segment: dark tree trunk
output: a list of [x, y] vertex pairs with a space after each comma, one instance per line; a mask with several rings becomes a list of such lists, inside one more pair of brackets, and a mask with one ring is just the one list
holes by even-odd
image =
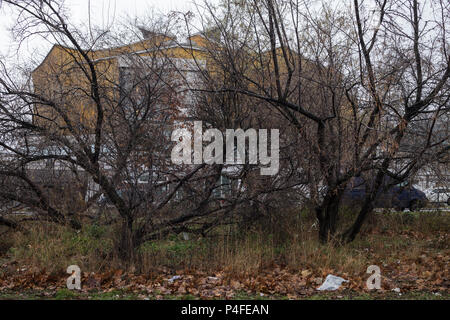
[[378, 192], [382, 186], [386, 171], [390, 163], [390, 159], [385, 159], [382, 165], [382, 168], [378, 171], [375, 179], [374, 184], [370, 193], [366, 194], [364, 201], [357, 218], [351, 227], [343, 233], [341, 237], [344, 242], [352, 242], [360, 231], [363, 224], [367, 217], [372, 211], [374, 206], [374, 202], [376, 198]]
[[119, 240], [117, 244], [117, 248], [119, 259], [127, 265], [130, 265], [134, 261], [136, 244], [135, 238], [133, 230], [133, 221], [130, 217], [123, 220], [121, 227]]
[[367, 197], [359, 213], [357, 218], [352, 226], [343, 233], [342, 237], [343, 241], [348, 243], [353, 241], [356, 237], [356, 235], [360, 232], [361, 228], [369, 213], [372, 211], [373, 207], [373, 200], [369, 199], [369, 197]]
[[327, 195], [324, 200], [323, 205], [320, 207], [316, 208], [316, 214], [319, 221], [319, 239], [321, 243], [326, 243], [332, 239], [336, 233], [339, 213], [339, 209], [340, 201], [342, 196], [343, 190], [339, 190]]

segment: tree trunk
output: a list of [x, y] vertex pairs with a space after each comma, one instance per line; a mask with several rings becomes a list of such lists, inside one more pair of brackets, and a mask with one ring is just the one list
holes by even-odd
[[390, 162], [390, 159], [385, 159], [382, 165], [382, 169], [379, 170], [376, 176], [372, 190], [367, 194], [366, 194], [362, 208], [361, 208], [357, 218], [352, 226], [341, 235], [341, 238], [343, 241], [348, 243], [353, 241], [360, 230], [368, 214], [372, 211], [374, 206], [374, 202], [379, 191], [382, 186], [383, 180], [385, 175], [384, 173], [387, 169]]
[[339, 208], [340, 202], [342, 195], [342, 191], [338, 191], [338, 192], [328, 195], [325, 198], [322, 206], [316, 209], [316, 214], [319, 221], [319, 239], [321, 243], [326, 243], [334, 237], [337, 228]]
[[355, 238], [356, 236], [359, 232], [368, 214], [372, 211], [373, 207], [373, 200], [368, 197], [367, 197], [359, 213], [357, 218], [354, 223], [349, 229], [344, 232], [342, 236], [342, 240], [347, 243], [352, 242]]
[[130, 217], [123, 220], [120, 233], [121, 232], [119, 240], [117, 244], [117, 249], [118, 255], [120, 260], [125, 263], [126, 267], [133, 263], [135, 257], [135, 253], [136, 243], [133, 228], [133, 221]]

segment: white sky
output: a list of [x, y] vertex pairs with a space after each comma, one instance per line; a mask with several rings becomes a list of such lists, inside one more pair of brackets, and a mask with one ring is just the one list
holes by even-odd
[[[152, 10], [163, 13], [167, 13], [171, 11], [181, 11], [186, 12], [193, 7], [191, 0], [65, 0], [65, 6], [70, 10], [71, 16], [70, 21], [76, 25], [80, 23], [86, 23], [88, 20], [88, 9], [90, 3], [91, 11], [91, 23], [94, 25], [108, 25], [108, 19], [118, 19], [123, 18], [127, 15], [133, 17], [142, 17]], [[36, 54], [45, 56], [45, 55], [51, 47], [50, 43], [43, 42], [42, 40], [29, 41], [22, 46], [19, 52], [20, 57], [13, 51], [15, 47], [8, 28], [14, 23], [14, 18], [3, 4], [4, 8], [0, 9], [0, 56], [16, 59], [23, 61], [32, 56], [37, 59]]]
[[[139, 18], [148, 17], [151, 12], [164, 13], [168, 13], [171, 11], [177, 11], [186, 12], [190, 10], [196, 12], [193, 4], [193, 0], [65, 0], [64, 3], [71, 13], [70, 22], [76, 25], [83, 24], [87, 24], [88, 20], [89, 4], [91, 9], [91, 25], [105, 26], [114, 19], [119, 21], [127, 16]], [[2, 60], [13, 61], [20, 64], [29, 61], [31, 57], [36, 63], [43, 59], [50, 49], [53, 44], [36, 37], [34, 41], [28, 41], [23, 44], [18, 54], [14, 51], [17, 47], [12, 41], [8, 29], [14, 22], [14, 16], [6, 9], [7, 5], [3, 2], [3, 8], [0, 8], [0, 57]], [[425, 12], [430, 11], [430, 8], [425, 7]], [[194, 0], [200, 4], [203, 0]], [[329, 0], [338, 2], [338, 0]]]

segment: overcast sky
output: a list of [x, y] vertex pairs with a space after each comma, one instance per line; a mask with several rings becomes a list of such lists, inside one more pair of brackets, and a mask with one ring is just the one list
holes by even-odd
[[[71, 23], [76, 25], [87, 24], [88, 20], [89, 6], [91, 15], [91, 25], [103, 27], [111, 24], [112, 20], [119, 21], [126, 17], [141, 18], [148, 17], [153, 12], [166, 14], [172, 11], [179, 11], [186, 12], [190, 10], [195, 12], [193, 0], [64, 0], [65, 5], [69, 10]], [[5, 60], [9, 61], [12, 59], [19, 63], [29, 62], [31, 56], [36, 64], [45, 57], [53, 44], [38, 38], [23, 44], [18, 54], [15, 51], [17, 47], [12, 42], [8, 29], [14, 22], [14, 16], [7, 9], [5, 3], [0, 10], [0, 57]], [[426, 8], [429, 4], [424, 9], [424, 11], [430, 13], [430, 8]], [[340, 0], [329, 0], [338, 3]], [[196, 0], [200, 4], [203, 0]]]
[[[91, 6], [91, 21], [93, 25], [107, 25], [110, 19], [118, 19], [123, 18], [127, 15], [133, 17], [144, 17], [145, 13], [154, 10], [158, 12], [165, 13], [172, 11], [187, 11], [192, 8], [192, 0], [65, 0], [66, 7], [69, 8], [71, 16], [71, 22], [77, 24], [82, 22], [86, 23], [88, 15], [88, 7]], [[4, 7], [0, 11], [0, 55], [18, 58], [13, 50], [12, 41], [8, 29], [14, 22], [13, 16]], [[28, 42], [20, 49], [20, 59], [25, 59], [31, 55], [45, 55], [50, 48], [52, 44], [37, 40]]]

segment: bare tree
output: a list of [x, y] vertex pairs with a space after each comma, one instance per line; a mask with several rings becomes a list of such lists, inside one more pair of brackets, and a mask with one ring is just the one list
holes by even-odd
[[[450, 64], [448, 31], [449, 5], [443, 1], [406, 1], [394, 3], [386, 1], [374, 1], [362, 4], [357, 0], [352, 5], [319, 3], [304, 1], [222, 1], [219, 8], [206, 1], [197, 6], [202, 26], [200, 32], [209, 39], [210, 46], [208, 52], [214, 66], [233, 80], [232, 85], [214, 80], [214, 74], [203, 74], [210, 88], [198, 88], [199, 91], [240, 94], [260, 101], [253, 105], [257, 113], [268, 107], [272, 113], [280, 113], [297, 133], [299, 164], [308, 179], [309, 191], [307, 195], [315, 205], [315, 212], [320, 225], [319, 238], [324, 242], [336, 236], [340, 203], [345, 189], [354, 177], [366, 176], [369, 190], [354, 224], [338, 238], [348, 241], [353, 240], [373, 207], [375, 198], [381, 189], [389, 187], [388, 176], [395, 184], [409, 178], [431, 158], [448, 152], [448, 134], [437, 138], [434, 123], [448, 112]], [[408, 141], [421, 141], [408, 147]]]
[[[172, 24], [170, 19], [156, 20], [141, 29], [143, 37], [136, 32], [137, 27], [125, 26], [120, 33], [90, 27], [90, 32], [84, 33], [69, 22], [61, 1], [4, 1], [18, 16], [14, 30], [19, 39], [42, 36], [55, 44], [49, 56], [31, 72], [27, 70], [21, 79], [13, 74], [14, 66], [1, 63], [0, 88], [0, 121], [2, 157], [0, 163], [0, 198], [11, 205], [19, 203], [35, 213], [35, 219], [69, 225], [80, 229], [85, 218], [98, 219], [92, 210], [99, 202], [113, 207], [105, 210], [109, 220], [119, 222], [121, 231], [117, 235], [117, 250], [120, 258], [127, 262], [133, 262], [137, 248], [144, 242], [168, 233], [186, 231], [204, 233], [234, 207], [233, 202], [225, 205], [213, 194], [221, 175], [221, 167], [208, 167], [204, 165], [178, 166], [171, 163], [170, 150], [173, 145], [170, 134], [189, 102], [184, 79], [188, 78], [183, 66], [187, 62], [167, 50], [175, 45], [175, 37], [168, 32]], [[19, 228], [18, 223], [2, 217], [0, 223]], [[212, 216], [207, 223], [200, 220], [206, 216]], [[121, 39], [135, 39], [134, 43], [125, 42]]]

